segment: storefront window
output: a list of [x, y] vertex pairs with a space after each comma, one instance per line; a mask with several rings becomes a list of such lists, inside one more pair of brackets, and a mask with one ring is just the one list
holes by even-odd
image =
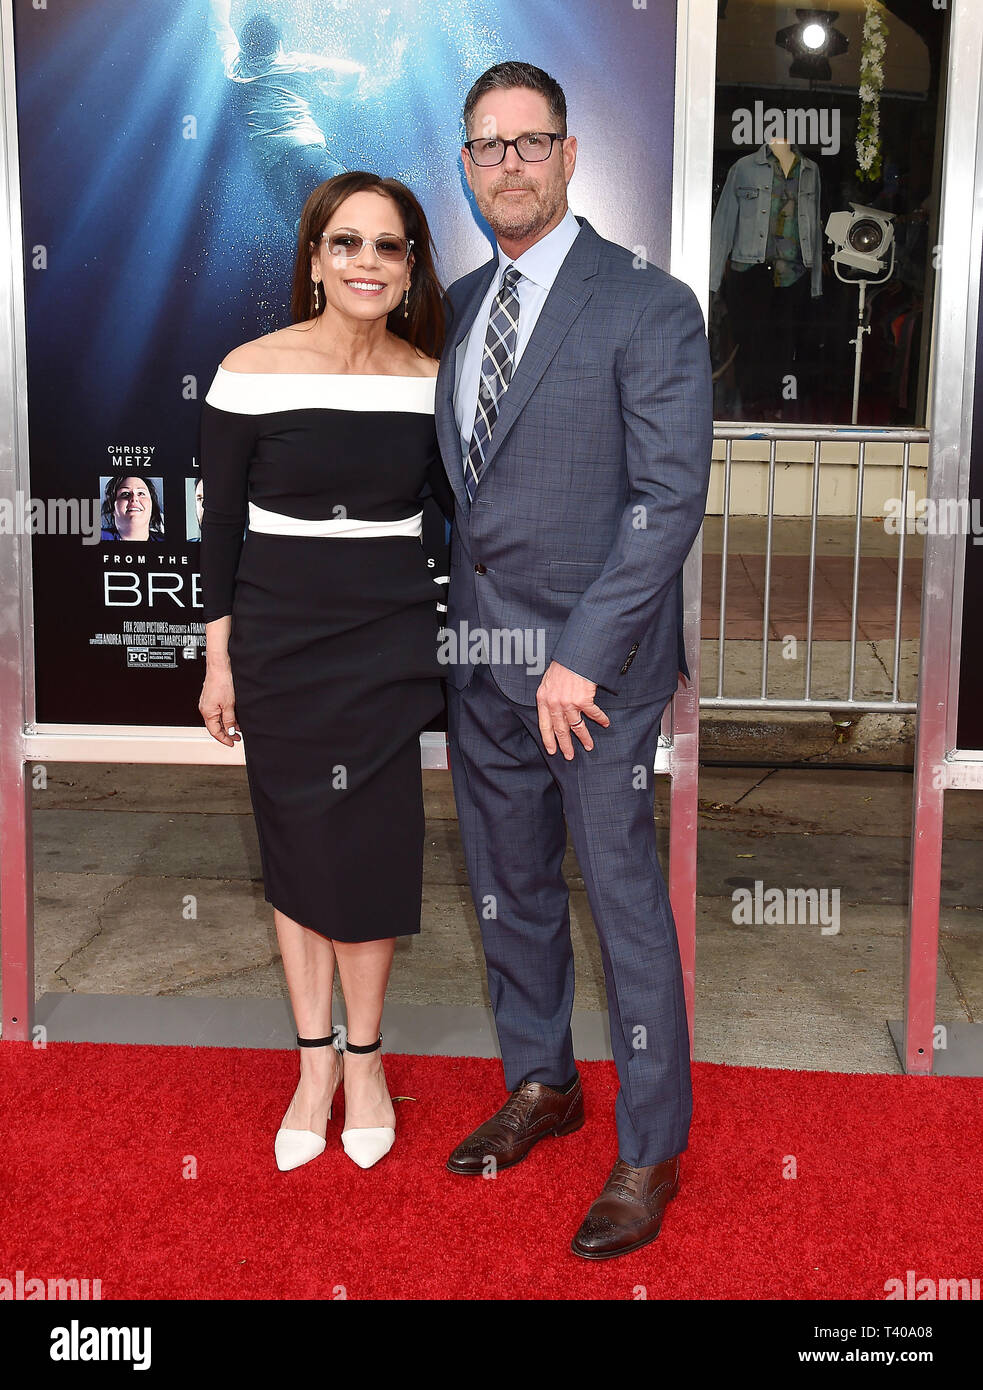
[[796, 7], [769, 0], [719, 0], [711, 253], [710, 339], [715, 371], [715, 415], [718, 420], [909, 427], [926, 425], [933, 295], [939, 254], [938, 233], [948, 9], [946, 0], [844, 0], [833, 6]]

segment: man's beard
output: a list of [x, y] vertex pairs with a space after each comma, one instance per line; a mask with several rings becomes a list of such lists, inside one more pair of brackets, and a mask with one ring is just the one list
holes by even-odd
[[540, 231], [554, 219], [561, 202], [560, 191], [551, 187], [541, 190], [532, 188], [530, 198], [518, 200], [521, 205], [511, 210], [507, 207], [507, 201], [495, 196], [504, 188], [513, 187], [528, 188], [528, 185], [504, 184], [485, 199], [478, 200], [480, 210], [497, 236], [504, 235], [515, 240], [522, 240]]

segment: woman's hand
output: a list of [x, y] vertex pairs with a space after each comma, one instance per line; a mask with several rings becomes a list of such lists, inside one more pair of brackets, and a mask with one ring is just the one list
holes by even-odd
[[232, 748], [241, 740], [241, 735], [236, 727], [235, 714], [235, 698], [231, 668], [216, 670], [207, 669], [198, 707], [209, 733], [219, 742]]

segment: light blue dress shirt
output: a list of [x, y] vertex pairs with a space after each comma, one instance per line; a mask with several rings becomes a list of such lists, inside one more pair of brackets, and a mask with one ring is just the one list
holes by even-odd
[[457, 383], [454, 396], [455, 412], [462, 443], [462, 469], [467, 458], [474, 427], [482, 357], [492, 301], [500, 288], [504, 272], [512, 264], [522, 273], [517, 286], [519, 298], [519, 318], [513, 370], [518, 363], [561, 265], [581, 228], [569, 206], [564, 216], [554, 228], [513, 261], [500, 246], [497, 271], [479, 308], [471, 328], [457, 349]]

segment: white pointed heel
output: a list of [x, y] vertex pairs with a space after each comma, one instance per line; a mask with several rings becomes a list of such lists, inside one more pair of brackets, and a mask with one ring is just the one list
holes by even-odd
[[308, 1163], [321, 1154], [326, 1146], [326, 1139], [311, 1131], [301, 1131], [281, 1128], [276, 1135], [274, 1145], [276, 1163], [279, 1171], [288, 1171]]
[[[275, 1137], [274, 1150], [277, 1167], [281, 1171], [288, 1171], [308, 1163], [320, 1155], [326, 1147], [326, 1138], [310, 1130], [299, 1130], [286, 1128], [281, 1125]], [[328, 1038], [306, 1039], [297, 1035], [298, 1046], [314, 1046], [335, 1045], [339, 1030], [334, 1030]], [[333, 1101], [333, 1096], [327, 1112], [330, 1121]], [[339, 1085], [343, 1077], [343, 1067], [339, 1073]]]
[[[395, 1143], [395, 1127], [385, 1126], [383, 1127], [361, 1127], [347, 1128], [342, 1132], [341, 1139], [344, 1150], [348, 1157], [359, 1166], [364, 1169], [371, 1167], [387, 1154]], [[345, 1050], [359, 1054], [371, 1053], [381, 1048], [382, 1034], [375, 1043], [363, 1046], [353, 1045], [346, 1037]]]
[[342, 1131], [342, 1143], [346, 1154], [359, 1166], [364, 1169], [371, 1167], [389, 1152], [395, 1142], [395, 1129], [391, 1127], [368, 1127]]

